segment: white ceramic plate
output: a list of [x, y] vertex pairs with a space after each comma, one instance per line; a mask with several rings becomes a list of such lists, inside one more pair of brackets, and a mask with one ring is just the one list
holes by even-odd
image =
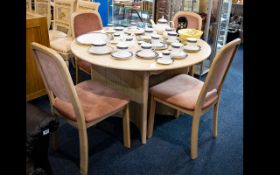
[[117, 51], [115, 53], [114, 51], [111, 55], [112, 57], [116, 59], [123, 60], [131, 58], [133, 55], [134, 54], [130, 51], [124, 52], [126, 53], [121, 53]]
[[157, 59], [157, 63], [167, 65], [172, 64], [174, 62], [173, 59], [159, 58]]
[[190, 47], [187, 45], [185, 45], [184, 48], [186, 51], [191, 52], [196, 52], [200, 51], [201, 47], [202, 46], [197, 45], [197, 47]]
[[104, 33], [98, 32], [91, 32], [93, 33], [89, 33], [81, 35], [76, 38], [76, 41], [81, 44], [90, 45], [91, 45], [93, 41], [97, 39], [101, 40], [105, 40], [105, 42], [108, 38], [108, 35]]
[[94, 54], [100, 55], [109, 54], [114, 50], [112, 47], [108, 46], [104, 47], [104, 49], [98, 49], [98, 47], [92, 46], [88, 49], [88, 51], [89, 53]]

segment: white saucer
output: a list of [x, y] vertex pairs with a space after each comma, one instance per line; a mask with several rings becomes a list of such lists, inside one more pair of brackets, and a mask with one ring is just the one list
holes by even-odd
[[140, 58], [147, 59], [156, 59], [154, 58], [158, 57], [159, 54], [157, 52], [153, 51], [151, 53], [153, 54], [143, 54], [142, 50], [138, 50], [137, 52], [136, 50], [136, 56]]
[[127, 59], [133, 56], [133, 54], [131, 51], [121, 52], [120, 52], [116, 51], [118, 52], [114, 52], [110, 55], [113, 57], [117, 59], [122, 59], [120, 60]]
[[185, 45], [184, 48], [186, 51], [193, 52], [197, 52], [202, 48], [198, 45], [193, 47], [193, 46], [190, 47], [189, 45]]
[[120, 42], [121, 41], [114, 40], [109, 41], [110, 44], [116, 44]]
[[143, 57], [155, 57], [156, 56], [155, 52], [152, 51], [152, 50], [148, 52], [145, 52], [142, 50], [138, 52], [138, 56]]
[[141, 36], [142, 41], [143, 40], [150, 41], [151, 40], [151, 36], [149, 36], [143, 35], [145, 36]]
[[173, 59], [159, 58], [157, 59], [157, 63], [161, 64], [168, 65], [173, 63]]
[[152, 45], [153, 48], [157, 50], [163, 50], [168, 48], [168, 45], [164, 43], [161, 43], [157, 45]]
[[182, 51], [181, 52], [177, 53], [179, 52], [171, 52], [171, 57], [174, 58], [179, 59], [183, 59], [187, 57], [188, 55], [186, 52]]
[[102, 55], [111, 53], [114, 49], [112, 47], [108, 46], [105, 47], [101, 49], [97, 49], [99, 48], [95, 46], [91, 46], [90, 48], [89, 46], [88, 52], [93, 54]]

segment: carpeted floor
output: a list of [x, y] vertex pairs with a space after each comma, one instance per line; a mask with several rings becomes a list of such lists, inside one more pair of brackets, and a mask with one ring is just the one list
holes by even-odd
[[[132, 148], [129, 150], [123, 147], [122, 142], [122, 127], [121, 118], [111, 117], [93, 127], [88, 129], [89, 145], [89, 174], [122, 175], [172, 175], [239, 175], [243, 174], [243, 48], [240, 47], [225, 81], [222, 92], [219, 111], [218, 137], [215, 140], [212, 136], [212, 109], [202, 117], [199, 130], [199, 157], [195, 160], [190, 160], [190, 142], [191, 118], [187, 115], [182, 115], [177, 119], [171, 116], [156, 116], [155, 123], [154, 135], [144, 146], [140, 142], [140, 134], [135, 125], [131, 124], [131, 134]], [[79, 153], [78, 134], [77, 130], [61, 120], [59, 129], [61, 146], [58, 151], [49, 150], [49, 160], [55, 175], [79, 175]], [[49, 106], [48, 97], [44, 96], [31, 102], [49, 112]], [[87, 80], [88, 76], [82, 76]]]

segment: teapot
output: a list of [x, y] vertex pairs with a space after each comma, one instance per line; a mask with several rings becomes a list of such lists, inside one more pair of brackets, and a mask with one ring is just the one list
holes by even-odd
[[169, 23], [164, 17], [163, 15], [162, 18], [160, 18], [157, 22], [157, 24], [155, 24], [155, 22], [151, 19], [150, 21], [152, 24], [153, 29], [159, 34], [161, 35], [166, 30], [164, 29], [170, 28], [174, 28], [174, 23], [173, 21], [169, 21]]

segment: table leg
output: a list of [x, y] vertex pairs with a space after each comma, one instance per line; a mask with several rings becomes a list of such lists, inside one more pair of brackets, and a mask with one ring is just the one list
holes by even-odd
[[143, 103], [141, 105], [141, 123], [141, 138], [142, 144], [146, 144], [147, 122], [147, 118], [148, 104], [148, 100], [149, 84], [149, 74], [146, 72], [144, 72], [143, 79], [143, 86], [142, 97]]
[[97, 66], [93, 65], [91, 70], [92, 80], [98, 81], [103, 83], [104, 85], [114, 89], [128, 96], [131, 101], [130, 106], [130, 118], [133, 123], [139, 128], [141, 135], [141, 141], [144, 145], [146, 142], [147, 118], [148, 97], [149, 83], [149, 72], [132, 71], [122, 70], [110, 69]]

